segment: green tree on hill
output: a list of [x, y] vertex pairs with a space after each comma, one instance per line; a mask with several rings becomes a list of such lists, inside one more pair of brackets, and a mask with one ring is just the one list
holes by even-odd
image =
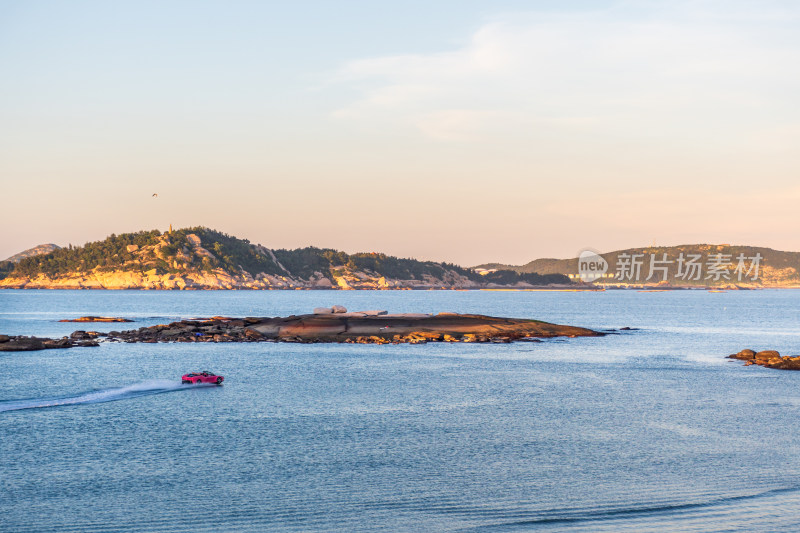
[[[308, 280], [318, 272], [332, 280], [334, 270], [345, 268], [356, 271], [368, 271], [376, 275], [394, 279], [422, 280], [429, 276], [439, 280], [449, 272], [477, 282], [492, 282], [502, 284], [512, 284], [522, 281], [535, 284], [544, 283], [569, 283], [567, 276], [556, 275], [520, 274], [513, 272], [499, 272], [483, 277], [474, 271], [453, 264], [394, 257], [381, 253], [364, 253], [348, 254], [337, 250], [308, 247], [291, 250], [279, 249], [270, 251], [219, 231], [203, 227], [177, 229], [165, 235], [156, 230], [110, 236], [104, 240], [56, 250], [47, 254], [29, 257], [14, 265], [0, 265], [0, 276], [4, 273], [23, 278], [33, 278], [40, 274], [56, 277], [78, 272], [126, 270], [131, 271], [146, 271], [155, 269], [158, 274], [179, 273], [185, 268], [209, 271], [219, 268], [232, 275], [239, 275], [244, 271], [254, 277], [261, 273]], [[191, 235], [198, 236], [200, 245], [212, 254], [213, 258], [194, 254], [196, 241]], [[139, 247], [133, 251], [127, 249], [132, 245]]]

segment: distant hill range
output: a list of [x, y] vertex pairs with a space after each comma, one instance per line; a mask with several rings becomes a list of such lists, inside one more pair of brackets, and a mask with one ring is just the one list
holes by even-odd
[[528, 288], [549, 285], [571, 285], [571, 280], [565, 275], [500, 271], [484, 275], [453, 264], [398, 258], [379, 253], [349, 254], [335, 250], [310, 247], [295, 250], [271, 249], [204, 227], [195, 227], [161, 233], [157, 230], [117, 235], [79, 247], [56, 248], [37, 256], [31, 253], [15, 262], [3, 262], [0, 268], [0, 288], [33, 288], [66, 289], [84, 288], [109, 289], [441, 289]]
[[[749, 288], [766, 287], [800, 287], [800, 252], [786, 252], [761, 247], [701, 244], [667, 247], [634, 248], [599, 254], [607, 264], [606, 275], [593, 279], [593, 283], [605, 286], [670, 288], [675, 287]], [[474, 267], [478, 272], [509, 271], [519, 273], [562, 274], [579, 281], [581, 272], [586, 272], [588, 265], [581, 269], [578, 258], [566, 259], [543, 258], [535, 260], [523, 265], [511, 265], [491, 263]], [[592, 278], [583, 277], [584, 282]]]
[[61, 248], [54, 244], [42, 244], [24, 251], [16, 254], [0, 262], [0, 279], [4, 278], [13, 271], [17, 263], [26, 258], [49, 253]]
[[42, 244], [16, 254], [3, 261], [6, 262], [17, 263], [26, 258], [46, 254], [62, 248], [59, 246], [51, 243], [49, 244]]

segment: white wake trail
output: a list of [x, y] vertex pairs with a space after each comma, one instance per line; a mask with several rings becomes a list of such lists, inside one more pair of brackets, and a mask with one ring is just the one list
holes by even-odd
[[133, 398], [142, 396], [183, 390], [198, 386], [187, 386], [173, 380], [158, 379], [160, 380], [150, 380], [122, 387], [96, 390], [69, 397], [28, 399], [22, 400], [10, 400], [0, 402], [0, 412], [52, 407], [101, 403]]

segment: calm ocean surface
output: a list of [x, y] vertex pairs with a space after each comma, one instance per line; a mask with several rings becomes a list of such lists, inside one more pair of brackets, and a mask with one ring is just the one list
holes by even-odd
[[[309, 312], [314, 306], [340, 304], [352, 309], [428, 312], [449, 311], [532, 318], [599, 329], [630, 327], [641, 329], [596, 339], [574, 339], [504, 345], [448, 344], [409, 345], [197, 344], [125, 344], [0, 355], [0, 531], [482, 531], [572, 530], [585, 531], [800, 531], [800, 372], [775, 371], [728, 361], [724, 356], [744, 348], [779, 350], [783, 355], [800, 354], [800, 293], [791, 290], [714, 293], [687, 291], [652, 293], [613, 291], [598, 293], [406, 291], [396, 292], [233, 291], [221, 292], [75, 291], [5, 291], [0, 291], [0, 333], [61, 336], [77, 329], [128, 329], [200, 315], [275, 316]], [[224, 387], [184, 387], [179, 384], [183, 372], [206, 368], [226, 376]], [[131, 317], [134, 324], [60, 324], [56, 320], [90, 314]]]

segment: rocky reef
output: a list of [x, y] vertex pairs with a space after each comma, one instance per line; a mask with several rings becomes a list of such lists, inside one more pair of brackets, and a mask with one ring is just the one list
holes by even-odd
[[97, 338], [104, 335], [96, 332], [75, 332], [69, 337], [64, 337], [60, 339], [41, 338], [37, 337], [0, 335], [0, 352], [25, 351], [32, 351], [50, 349], [56, 349], [76, 347], [95, 347], [99, 345]]
[[430, 314], [390, 314], [385, 311], [348, 312], [341, 305], [331, 308], [317, 308], [314, 313], [284, 317], [249, 317], [239, 318], [219, 316], [186, 320], [125, 331], [112, 331], [108, 333], [77, 331], [62, 339], [35, 339], [28, 337], [7, 337], [6, 342], [0, 341], [0, 351], [79, 346], [95, 346], [100, 337], [106, 342], [147, 343], [172, 342], [294, 342], [299, 343], [418, 344], [430, 342], [479, 342], [508, 343], [513, 341], [557, 337], [597, 337], [605, 334], [584, 328], [549, 323], [530, 319], [504, 318], [480, 315], [448, 313]]
[[67, 319], [59, 320], [59, 322], [73, 322], [77, 323], [86, 322], [119, 323], [133, 322], [132, 320], [124, 318], [116, 317], [85, 316], [74, 319]]
[[757, 365], [768, 368], [788, 370], [800, 370], [800, 356], [781, 356], [776, 350], [768, 350], [757, 352], [750, 349], [744, 349], [737, 353], [729, 355], [728, 358], [746, 361], [744, 366]]
[[108, 334], [108, 340], [127, 342], [293, 342], [309, 343], [328, 342], [373, 344], [443, 342], [510, 342], [515, 340], [557, 337], [602, 336], [602, 333], [578, 327], [559, 325], [533, 320], [448, 313], [430, 314], [389, 314], [384, 311], [347, 312], [339, 305], [331, 309], [319, 308], [312, 314], [283, 317], [246, 317], [242, 318], [216, 317], [207, 319], [187, 320]]

